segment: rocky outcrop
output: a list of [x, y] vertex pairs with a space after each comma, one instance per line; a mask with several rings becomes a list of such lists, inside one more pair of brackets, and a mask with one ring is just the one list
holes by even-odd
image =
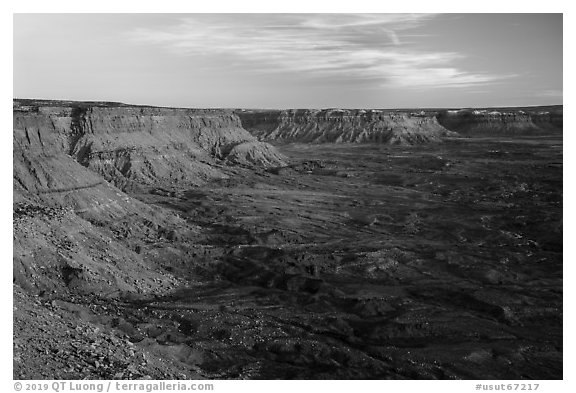
[[313, 143], [371, 143], [394, 144], [415, 144], [441, 141], [442, 137], [453, 134], [442, 126], [433, 115], [425, 113], [416, 113], [395, 111], [330, 109], [326, 110], [246, 111], [238, 111], [243, 126], [260, 140], [271, 141]]
[[518, 109], [478, 109], [474, 110], [470, 109], [450, 110], [440, 111], [437, 116], [439, 123], [446, 128], [464, 135], [474, 136], [475, 135], [511, 135], [561, 133], [563, 128], [563, 112], [562, 107], [551, 107], [553, 108]]
[[249, 141], [251, 142], [246, 142], [235, 145], [228, 153], [226, 157], [226, 162], [233, 164], [249, 166], [254, 164], [258, 164], [267, 167], [278, 167], [280, 163], [284, 163], [284, 158], [274, 147], [267, 143], [255, 141]]

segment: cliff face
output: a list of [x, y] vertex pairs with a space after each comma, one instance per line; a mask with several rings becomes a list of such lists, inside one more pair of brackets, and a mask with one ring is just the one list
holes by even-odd
[[531, 114], [532, 121], [540, 128], [544, 130], [559, 132], [563, 132], [563, 109], [558, 109], [551, 111], [541, 111], [535, 112]]
[[554, 108], [551, 110], [523, 110], [519, 109], [513, 110], [466, 110], [468, 109], [442, 111], [438, 113], [437, 117], [440, 124], [446, 128], [464, 135], [514, 135], [531, 134], [554, 133], [561, 133], [563, 126], [563, 113], [562, 109]]
[[[15, 150], [35, 151], [53, 155], [61, 153], [69, 155], [81, 164], [122, 189], [138, 185], [158, 185], [175, 182], [193, 184], [200, 184], [210, 179], [227, 177], [221, 169], [227, 162], [238, 161], [237, 152], [244, 151], [243, 164], [250, 165], [278, 166], [283, 163], [282, 158], [272, 147], [256, 143], [256, 138], [242, 128], [239, 118], [232, 111], [218, 110], [200, 110], [136, 107], [16, 107], [14, 114], [14, 138]], [[249, 158], [257, 156], [258, 160], [252, 162]], [[231, 152], [233, 156], [226, 160]]]
[[[270, 145], [260, 142], [241, 127], [240, 120], [230, 111], [151, 108], [99, 103], [64, 103], [15, 101], [13, 115], [14, 277], [17, 284], [32, 291], [61, 290], [67, 287], [91, 293], [144, 290], [173, 282], [174, 277], [163, 273], [140, 254], [142, 242], [163, 242], [182, 237], [193, 239], [200, 235], [200, 230], [172, 212], [141, 201], [124, 192], [203, 183], [211, 179], [226, 178], [231, 164], [254, 167], [283, 165], [283, 157]], [[133, 279], [133, 271], [139, 271], [145, 279], [136, 283]]]
[[414, 144], [441, 141], [442, 137], [461, 134], [469, 136], [482, 135], [512, 135], [561, 133], [563, 128], [563, 111], [561, 106], [524, 109], [512, 108], [484, 110], [430, 110], [418, 112], [407, 110], [386, 111], [372, 110], [281, 110], [260, 111], [242, 110], [237, 112], [242, 121], [243, 127], [262, 140], [286, 142], [319, 143], [340, 143], [345, 142], [358, 143]]
[[414, 144], [430, 142], [439, 142], [443, 136], [453, 134], [440, 125], [433, 115], [411, 113], [407, 112], [386, 112], [374, 110], [297, 110], [275, 111], [238, 111], [239, 115], [245, 128], [262, 140], [270, 140], [286, 142], [321, 143], [374, 143], [397, 144]]

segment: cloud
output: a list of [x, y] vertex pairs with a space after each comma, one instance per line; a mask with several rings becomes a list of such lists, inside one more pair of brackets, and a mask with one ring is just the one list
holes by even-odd
[[563, 91], [559, 89], [550, 89], [546, 90], [540, 91], [536, 94], [538, 94], [541, 96], [545, 97], [562, 98], [563, 96]]
[[[459, 69], [453, 64], [463, 56], [452, 52], [438, 52], [417, 50], [402, 43], [402, 33], [420, 26], [437, 16], [426, 14], [237, 14], [199, 14], [183, 17], [176, 24], [169, 26], [138, 28], [129, 32], [130, 39], [143, 44], [158, 45], [180, 56], [197, 56], [229, 59], [230, 65], [256, 73], [293, 73], [305, 78], [338, 78], [342, 80], [386, 86], [427, 88], [438, 87], [465, 87], [496, 82], [510, 76], [473, 73]], [[406, 34], [413, 38], [418, 35]]]

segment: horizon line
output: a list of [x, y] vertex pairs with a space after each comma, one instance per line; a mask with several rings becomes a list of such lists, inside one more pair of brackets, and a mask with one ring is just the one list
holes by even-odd
[[285, 107], [281, 108], [251, 107], [243, 107], [239, 106], [233, 107], [218, 107], [214, 106], [202, 107], [169, 106], [145, 104], [133, 104], [120, 101], [98, 100], [90, 100], [42, 98], [23, 98], [13, 97], [13, 101], [17, 100], [40, 101], [65, 102], [78, 103], [96, 103], [119, 104], [130, 107], [145, 107], [171, 109], [208, 109], [231, 110], [276, 110], [280, 111], [285, 110], [327, 110], [332, 109], [355, 110], [368, 110], [372, 109], [381, 110], [439, 110], [462, 109], [488, 109], [511, 108], [532, 108], [556, 106], [563, 106], [563, 103], [559, 104], [518, 105], [514, 104], [513, 105], [477, 106], [449, 106], [431, 107], [427, 106], [401, 107], [355, 107], [357, 108], [332, 106], [324, 107]]

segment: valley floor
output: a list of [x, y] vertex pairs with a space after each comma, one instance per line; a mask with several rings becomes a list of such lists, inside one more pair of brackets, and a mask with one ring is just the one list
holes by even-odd
[[174, 237], [165, 241], [143, 243], [141, 254], [183, 281], [182, 285], [159, 292], [117, 296], [44, 294], [36, 297], [14, 286], [14, 379], [182, 378], [312, 379], [562, 379], [563, 250], [562, 235], [562, 137], [506, 138], [451, 138], [443, 143], [411, 147], [375, 145], [279, 145], [279, 150], [291, 160], [291, 166], [256, 172], [248, 168], [230, 167], [230, 179], [213, 182], [201, 187], [131, 195], [146, 203], [171, 210], [198, 229], [198, 238]]

